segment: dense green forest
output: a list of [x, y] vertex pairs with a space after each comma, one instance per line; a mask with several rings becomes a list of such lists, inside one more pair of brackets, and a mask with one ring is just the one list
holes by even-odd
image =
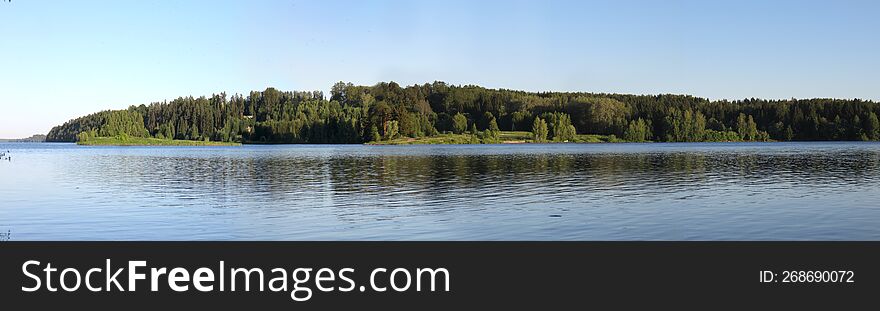
[[362, 86], [339, 82], [333, 86], [328, 99], [322, 92], [285, 92], [270, 88], [244, 95], [215, 94], [209, 97], [182, 97], [169, 101], [129, 107], [125, 110], [107, 110], [75, 119], [53, 128], [47, 135], [47, 141], [65, 142], [121, 135], [170, 139], [255, 143], [359, 143], [407, 137], [418, 138], [442, 133], [471, 134], [479, 137], [479, 142], [494, 142], [501, 131], [531, 131], [534, 141], [568, 141], [578, 134], [602, 134], [628, 141], [663, 141], [686, 142], [711, 141], [880, 140], [880, 105], [872, 101], [833, 99], [808, 99], [772, 100], [754, 99], [713, 101], [688, 95], [634, 95], [569, 92], [530, 92], [501, 89], [489, 89], [473, 85], [457, 86], [440, 82], [402, 87], [393, 82]]

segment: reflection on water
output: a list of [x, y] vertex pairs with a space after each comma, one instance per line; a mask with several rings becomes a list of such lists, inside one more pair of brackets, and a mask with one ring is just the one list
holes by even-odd
[[0, 164], [0, 226], [16, 230], [16, 239], [253, 240], [303, 240], [326, 239], [388, 240], [785, 240], [797, 239], [844, 240], [880, 240], [880, 143], [756, 143], [752, 144], [642, 144], [442, 146], [258, 146], [195, 148], [175, 147], [81, 147], [70, 144], [3, 144], [16, 155], [15, 161]]

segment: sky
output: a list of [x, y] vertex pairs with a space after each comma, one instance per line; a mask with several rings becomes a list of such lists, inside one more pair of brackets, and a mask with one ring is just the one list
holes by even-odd
[[328, 90], [338, 80], [369, 86], [385, 80], [407, 85], [438, 81], [534, 91], [575, 91], [641, 94], [689, 94], [712, 99], [771, 98], [856, 98], [880, 100], [880, 1], [676, 1], [645, 0], [601, 1], [337, 1], [141, 1], [127, 0], [87, 1], [12, 0], [0, 2], [0, 138], [19, 138], [50, 131], [51, 127], [92, 112], [173, 99], [180, 96], [241, 93], [273, 87], [283, 90]]

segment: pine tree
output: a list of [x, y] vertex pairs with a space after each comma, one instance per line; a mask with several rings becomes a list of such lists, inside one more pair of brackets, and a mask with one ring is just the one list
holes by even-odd
[[497, 123], [495, 118], [493, 116], [489, 122], [487, 133], [488, 138], [493, 142], [497, 142], [500, 138], [500, 130]]

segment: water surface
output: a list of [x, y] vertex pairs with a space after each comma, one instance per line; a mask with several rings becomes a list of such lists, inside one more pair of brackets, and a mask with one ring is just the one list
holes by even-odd
[[846, 142], [810, 143], [705, 143], [372, 146], [352, 145], [249, 145], [238, 147], [88, 147], [71, 144], [5, 143], [0, 148], [11, 152], [12, 160], [0, 162], [0, 232], [11, 232], [10, 240], [880, 240], [880, 143]]

